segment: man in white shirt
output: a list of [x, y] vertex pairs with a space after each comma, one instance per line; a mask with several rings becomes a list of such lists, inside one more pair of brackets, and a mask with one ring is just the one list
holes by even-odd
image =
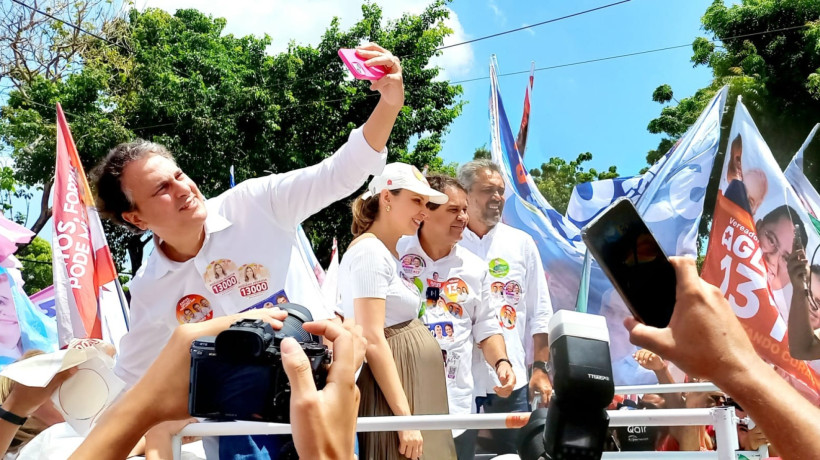
[[383, 65], [388, 74], [372, 84], [371, 89], [380, 92], [380, 99], [366, 123], [351, 133], [347, 143], [332, 156], [316, 165], [287, 173], [249, 180], [207, 202], [194, 182], [179, 169], [169, 152], [162, 146], [144, 141], [121, 144], [112, 150], [93, 175], [99, 210], [106, 217], [137, 232], [152, 231], [155, 249], [131, 283], [130, 330], [122, 340], [115, 371], [130, 387], [143, 375], [178, 325], [198, 319], [205, 320], [275, 304], [281, 297], [309, 308], [315, 320], [332, 318], [331, 306], [325, 305], [315, 276], [300, 252], [296, 234], [297, 226], [314, 213], [357, 190], [369, 176], [380, 173], [385, 164], [387, 140], [405, 99], [400, 61], [378, 45], [370, 44], [356, 50], [371, 65]]
[[[490, 160], [474, 160], [463, 165], [459, 170], [458, 179], [468, 192], [468, 227], [460, 244], [480, 257], [488, 271], [487, 282], [495, 296], [491, 295], [493, 309], [502, 327], [507, 351], [516, 375], [517, 387], [509, 398], [501, 398], [493, 392], [492, 369], [482, 362], [481, 357], [474, 354], [474, 370], [478, 409], [488, 413], [498, 413], [530, 410], [529, 400], [536, 392], [540, 393], [543, 403], [547, 403], [552, 396], [552, 386], [547, 372], [549, 358], [548, 324], [552, 314], [552, 307], [545, 275], [535, 243], [529, 235], [500, 222], [504, 204], [505, 185], [498, 166]], [[492, 430], [497, 454], [515, 453], [515, 430]], [[533, 369], [527, 392], [527, 366], [531, 362]]]
[[[420, 260], [420, 273], [409, 267], [401, 275], [414, 282], [427, 297], [425, 310], [421, 317], [439, 343], [445, 363], [445, 375], [450, 414], [476, 413], [474, 402], [473, 351], [480, 348], [484, 360], [493, 367], [499, 384], [493, 390], [501, 397], [509, 397], [515, 385], [516, 377], [506, 351], [500, 325], [490, 304], [488, 274], [481, 259], [458, 244], [467, 225], [467, 191], [453, 178], [446, 176], [427, 176], [430, 187], [448, 195], [449, 201], [442, 205], [428, 203], [429, 214], [416, 235], [402, 238], [397, 245], [400, 259]], [[458, 460], [472, 460], [475, 455], [474, 431], [453, 430]]]

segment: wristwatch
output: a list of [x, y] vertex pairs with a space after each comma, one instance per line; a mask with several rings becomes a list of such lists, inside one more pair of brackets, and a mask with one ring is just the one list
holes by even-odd
[[22, 417], [13, 413], [3, 409], [0, 406], [0, 418], [12, 424], [21, 426], [27, 421], [27, 417]]
[[537, 360], [533, 362], [533, 370], [538, 369], [542, 371], [546, 374], [549, 374], [551, 367], [550, 363], [549, 362], [541, 361], [537, 361]]

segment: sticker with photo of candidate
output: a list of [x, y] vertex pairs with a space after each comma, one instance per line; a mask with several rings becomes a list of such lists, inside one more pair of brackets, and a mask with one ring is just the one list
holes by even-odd
[[454, 327], [452, 321], [447, 321], [441, 322], [430, 323], [427, 325], [433, 337], [440, 343], [453, 342], [454, 338]]
[[179, 300], [176, 306], [176, 318], [180, 324], [187, 323], [196, 323], [209, 320], [213, 317], [213, 312], [209, 301], [200, 295], [195, 294], [191, 294], [183, 297]]
[[500, 308], [498, 313], [498, 317], [500, 326], [506, 329], [511, 330], [515, 328], [517, 314], [515, 308], [509, 305], [505, 305]]
[[491, 285], [491, 297], [494, 299], [502, 299], [503, 297], [504, 283], [502, 282], [493, 282]]
[[454, 317], [461, 318], [463, 315], [463, 310], [462, 306], [457, 303], [453, 302], [447, 304], [447, 308], [450, 314], [454, 316]]
[[214, 294], [222, 294], [233, 290], [239, 283], [236, 264], [231, 259], [218, 259], [208, 264], [205, 271], [204, 278], [206, 283]]
[[432, 277], [427, 279], [427, 283], [428, 287], [432, 287], [441, 288], [443, 284], [444, 281], [440, 279], [440, 276], [438, 272], [433, 272]]
[[264, 308], [271, 308], [275, 307], [280, 304], [286, 303], [290, 302], [284, 290], [280, 290], [274, 294], [260, 301], [245, 309], [239, 312], [246, 312], [246, 311]]
[[239, 282], [238, 286], [239, 292], [242, 297], [255, 297], [269, 294], [269, 271], [263, 265], [254, 263], [242, 265], [238, 270]]
[[402, 273], [409, 279], [419, 277], [426, 265], [422, 257], [414, 254], [406, 254], [401, 259], [401, 265]]
[[465, 282], [459, 278], [449, 278], [443, 287], [444, 294], [450, 302], [456, 302], [463, 303], [466, 301], [469, 294], [469, 290]]
[[510, 281], [504, 285], [504, 297], [507, 302], [517, 306], [519, 302], [521, 294], [521, 287], [519, 283], [515, 281]]

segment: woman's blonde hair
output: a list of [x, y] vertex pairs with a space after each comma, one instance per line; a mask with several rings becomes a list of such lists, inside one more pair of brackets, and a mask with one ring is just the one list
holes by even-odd
[[[351, 226], [351, 230], [354, 239], [366, 232], [371, 226], [378, 216], [380, 209], [380, 196], [377, 194], [365, 199], [358, 197], [351, 204], [353, 217]], [[394, 196], [398, 196], [401, 190], [389, 190]]]
[[[30, 417], [18, 430], [8, 449], [8, 453], [16, 453], [26, 444], [37, 435], [48, 427], [40, 420], [34, 417]], [[9, 396], [14, 386], [15, 382], [7, 377], [0, 376], [0, 404], [2, 404]], [[39, 350], [29, 350], [20, 357], [19, 361], [38, 355], [44, 354], [44, 352]]]

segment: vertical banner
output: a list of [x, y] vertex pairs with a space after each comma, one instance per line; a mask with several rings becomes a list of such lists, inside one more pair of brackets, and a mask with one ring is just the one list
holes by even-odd
[[787, 167], [784, 173], [793, 190], [800, 200], [805, 209], [809, 212], [813, 223], [818, 232], [820, 232], [820, 195], [805, 176], [803, 168], [803, 155], [806, 148], [811, 143], [820, 127], [820, 124], [816, 124], [804, 142]]
[[604, 209], [618, 196], [628, 196], [644, 214], [650, 228], [661, 237], [661, 243], [669, 255], [696, 254], [695, 238], [705, 196], [705, 189], [717, 150], [720, 122], [727, 93], [726, 89], [721, 90], [707, 106], [697, 121], [674, 147], [644, 175], [621, 179], [593, 182], [576, 198], [575, 213], [563, 216], [553, 209], [543, 197], [524, 166], [512, 136], [498, 86], [496, 65], [494, 60], [490, 67], [491, 80], [490, 119], [492, 159], [500, 166], [506, 185], [503, 219], [505, 223], [531, 234], [538, 248], [547, 277], [553, 308], [574, 309], [583, 304], [578, 291], [588, 291], [586, 306], [588, 313], [600, 314], [606, 317], [611, 339], [610, 349], [615, 380], [617, 385], [658, 383], [653, 373], [640, 367], [631, 355], [637, 350], [630, 342], [622, 321], [629, 313], [621, 298], [596, 263], [589, 264], [588, 288], [582, 287], [585, 249], [580, 237], [580, 227]]
[[531, 69], [525, 94], [522, 118], [521, 123], [516, 141], [516, 148], [523, 159], [525, 153], [525, 149], [528, 136], [529, 121], [530, 115], [531, 98], [534, 82], [535, 61], [531, 62]]
[[816, 404], [820, 403], [817, 369], [817, 362], [808, 363], [792, 357], [789, 350], [787, 323], [793, 295], [804, 295], [804, 285], [793, 286], [789, 278], [786, 259], [792, 253], [796, 236], [806, 243], [806, 249], [809, 256], [820, 243], [820, 234], [805, 231], [812, 225], [809, 216], [778, 166], [742, 101], [738, 98], [725, 161], [720, 178], [720, 185], [702, 277], [706, 281], [720, 288], [749, 336], [757, 352], [797, 389]]
[[337, 241], [334, 237], [330, 262], [325, 275], [324, 281], [321, 287], [322, 295], [328, 308], [335, 310], [340, 301], [340, 294], [338, 285], [339, 261]]
[[120, 337], [127, 332], [127, 309], [120, 290], [115, 267], [71, 133], [60, 105], [57, 104], [57, 128], [56, 169], [53, 200], [53, 239], [52, 243], [54, 284], [59, 343], [61, 347], [66, 347], [73, 338], [96, 338], [105, 340], [118, 347]]

